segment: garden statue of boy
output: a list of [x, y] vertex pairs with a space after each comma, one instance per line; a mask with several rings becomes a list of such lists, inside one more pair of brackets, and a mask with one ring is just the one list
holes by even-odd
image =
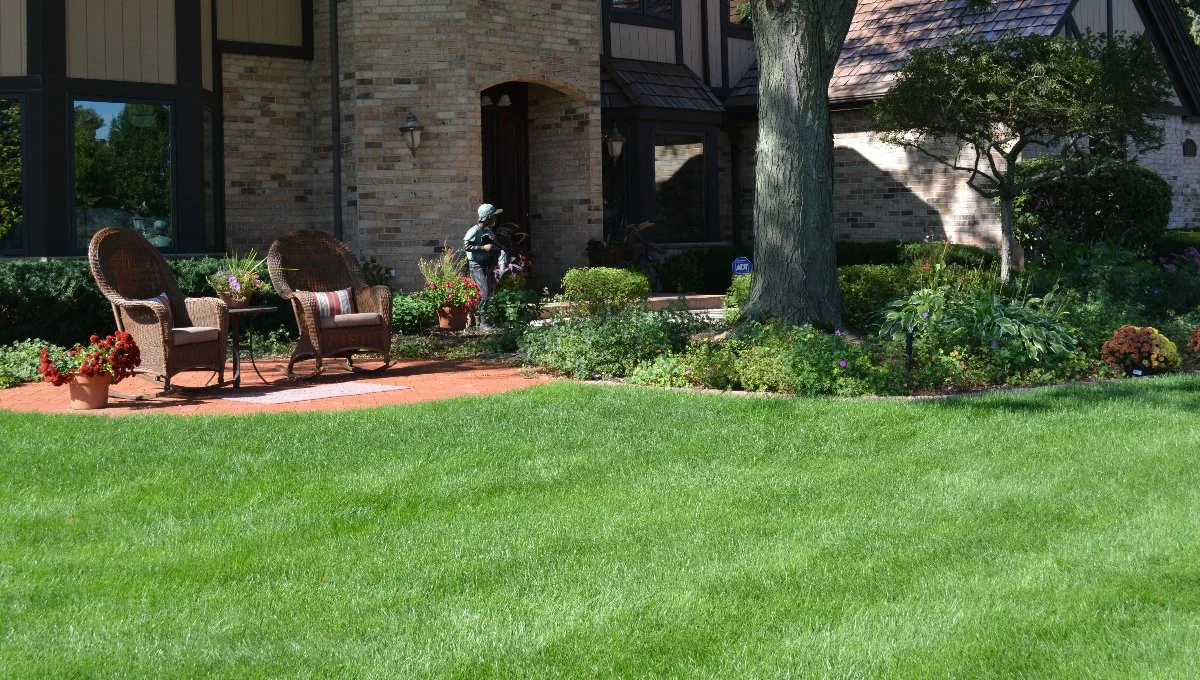
[[492, 295], [493, 281], [492, 273], [499, 259], [501, 248], [493, 231], [496, 221], [496, 216], [504, 211], [486, 203], [479, 206], [477, 210], [477, 221], [464, 236], [463, 247], [467, 254], [471, 279], [479, 286], [481, 297], [474, 310], [476, 325], [482, 329], [488, 329], [485, 319], [486, 304]]

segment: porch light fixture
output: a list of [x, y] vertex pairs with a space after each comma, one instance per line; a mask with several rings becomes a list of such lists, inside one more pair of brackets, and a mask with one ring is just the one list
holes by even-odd
[[406, 120], [400, 130], [404, 137], [404, 141], [411, 152], [414, 156], [421, 143], [421, 135], [423, 127], [419, 120], [410, 112]]
[[618, 160], [621, 156], [626, 139], [614, 126], [610, 132], [604, 133], [603, 138], [608, 153], [614, 162]]
[[484, 107], [492, 106], [495, 104], [491, 98], [491, 97], [487, 95], [483, 95], [481, 99], [481, 106]]
[[511, 97], [507, 94], [502, 94], [498, 101], [497, 105], [501, 107], [508, 107], [512, 105]]

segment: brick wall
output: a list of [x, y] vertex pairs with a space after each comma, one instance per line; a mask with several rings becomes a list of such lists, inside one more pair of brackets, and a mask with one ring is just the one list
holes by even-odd
[[[839, 239], [855, 241], [879, 241], [898, 240], [915, 241], [948, 239], [955, 242], [987, 246], [997, 245], [999, 233], [999, 212], [996, 206], [969, 188], [964, 174], [950, 170], [915, 152], [884, 144], [870, 128], [870, 121], [863, 111], [833, 113], [835, 143], [834, 174], [835, 199], [833, 212]], [[743, 136], [741, 163], [743, 233], [748, 241], [753, 228], [754, 149], [757, 141], [756, 127], [751, 125]]]
[[1146, 154], [1140, 159], [1144, 165], [1163, 176], [1173, 186], [1173, 209], [1170, 220], [1170, 228], [1200, 228], [1200, 156], [1183, 156], [1184, 141], [1190, 139], [1200, 144], [1200, 124], [1188, 122], [1177, 116], [1164, 121], [1165, 146], [1160, 150]]
[[[339, 2], [343, 238], [359, 256], [373, 256], [396, 271], [395, 283], [410, 289], [420, 284], [417, 258], [433, 256], [443, 242], [459, 243], [482, 199], [480, 91], [512, 80], [530, 83], [537, 97], [530, 107], [531, 207], [538, 274], [555, 282], [565, 268], [585, 261], [585, 243], [602, 232], [599, 86], [600, 12], [593, 0], [564, 0], [530, 11], [529, 3], [515, 0], [449, 0], [440, 3], [394, 0], [387, 2]], [[331, 231], [333, 202], [328, 3], [314, 3], [315, 61], [225, 56], [227, 232], [231, 243], [267, 242], [280, 232], [274, 225], [299, 223]], [[411, 111], [425, 125], [421, 147], [411, 154], [398, 131]], [[268, 95], [277, 114], [284, 101], [300, 124], [282, 131], [260, 105]], [[229, 126], [231, 112], [239, 126]]]
[[311, 227], [313, 220], [313, 125], [311, 65], [306, 61], [239, 55], [225, 55], [223, 59], [224, 185], [227, 243], [229, 247], [241, 251], [256, 248], [262, 254], [278, 235], [294, 229]]

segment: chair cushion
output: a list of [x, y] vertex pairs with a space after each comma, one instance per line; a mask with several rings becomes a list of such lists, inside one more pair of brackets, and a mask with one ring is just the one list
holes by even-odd
[[324, 329], [335, 328], [346, 328], [379, 325], [382, 321], [381, 314], [373, 313], [361, 313], [341, 314], [330, 317], [320, 317], [320, 327]]
[[184, 327], [172, 329], [172, 341], [175, 346], [178, 346], [201, 343], [218, 341], [219, 337], [219, 329], [210, 327]]
[[328, 292], [313, 292], [317, 303], [319, 316], [323, 319], [327, 317], [334, 317], [340, 315], [351, 315], [355, 313], [354, 304], [354, 298], [351, 288]]
[[133, 300], [133, 302], [160, 302], [165, 306], [168, 326], [173, 326], [173, 318], [170, 300], [167, 294], [164, 292], [152, 298]]

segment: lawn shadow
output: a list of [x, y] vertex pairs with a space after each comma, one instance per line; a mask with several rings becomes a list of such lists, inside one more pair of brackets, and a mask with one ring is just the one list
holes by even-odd
[[1137, 405], [1200, 413], [1200, 380], [1176, 377], [1144, 378], [1092, 384], [1081, 384], [947, 397], [928, 401], [927, 405], [932, 408], [986, 412], [1005, 411], [1027, 413], [1038, 413], [1065, 409], [1090, 409], [1119, 402], [1137, 402]]

